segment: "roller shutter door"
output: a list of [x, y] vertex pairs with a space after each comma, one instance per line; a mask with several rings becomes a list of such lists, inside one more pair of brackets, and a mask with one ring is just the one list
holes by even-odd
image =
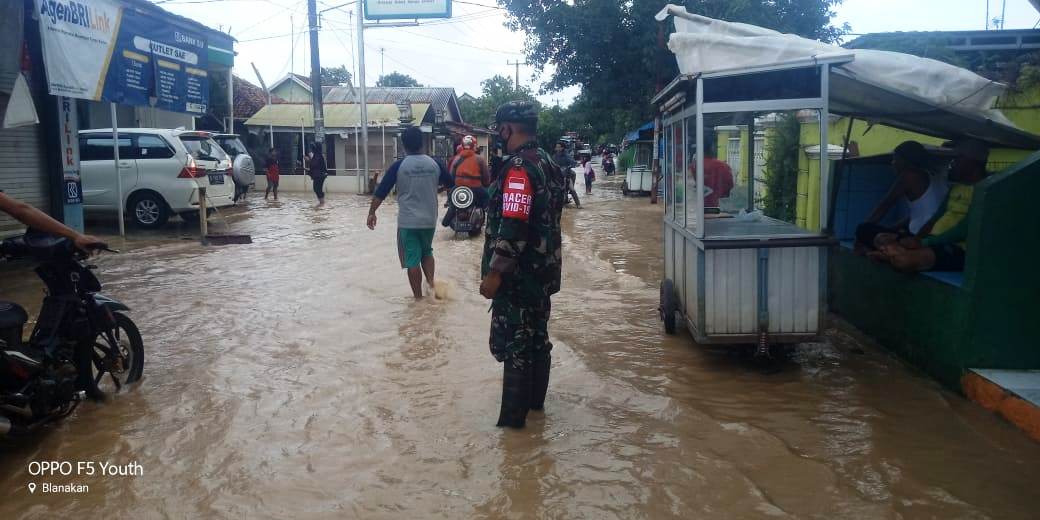
[[[0, 189], [10, 195], [49, 213], [50, 199], [46, 165], [40, 138], [41, 126], [37, 124], [11, 129], [0, 128]], [[8, 235], [25, 227], [0, 212], [0, 235]], [[1, 74], [0, 85], [10, 85], [14, 79], [13, 74]]]

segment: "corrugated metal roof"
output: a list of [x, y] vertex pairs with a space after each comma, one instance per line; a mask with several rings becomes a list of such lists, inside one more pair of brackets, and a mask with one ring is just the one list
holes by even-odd
[[[372, 104], [395, 104], [400, 101], [406, 101], [413, 104], [417, 103], [431, 105], [434, 109], [451, 110], [456, 119], [461, 121], [461, 115], [458, 110], [454, 89], [449, 87], [371, 87], [366, 89], [367, 103]], [[358, 99], [358, 92], [356, 88], [348, 86], [336, 86], [327, 89], [323, 86], [324, 104], [345, 103], [356, 103]]]
[[[413, 103], [425, 103], [441, 108], [450, 101], [454, 93], [454, 88], [406, 87], [368, 87], [366, 91], [367, 102], [371, 104], [395, 104], [399, 101], [407, 101]], [[341, 86], [335, 86], [328, 90], [325, 100], [326, 103], [353, 103], [357, 101], [357, 93], [355, 88]]]
[[[244, 123], [250, 126], [303, 127], [313, 127], [313, 112], [311, 104], [275, 104], [262, 108]], [[360, 105], [351, 103], [324, 104], [325, 127], [330, 130], [352, 128], [360, 125]], [[377, 104], [369, 103], [367, 107], [370, 127], [397, 126], [399, 122], [399, 111], [396, 104]], [[416, 121], [421, 121], [431, 105], [424, 103], [411, 103], [412, 111]]]

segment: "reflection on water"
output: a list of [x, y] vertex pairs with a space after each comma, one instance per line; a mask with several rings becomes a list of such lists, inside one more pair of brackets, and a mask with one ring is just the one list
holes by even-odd
[[[695, 347], [688, 336], [665, 337], [656, 316], [661, 208], [643, 198], [624, 200], [614, 191], [621, 179], [601, 177], [583, 209], [565, 213], [565, 283], [553, 306], [554, 370], [545, 414], [533, 412], [523, 432], [495, 429], [502, 371], [487, 352], [488, 304], [478, 295], [480, 243], [438, 230], [433, 248], [448, 298], [414, 301], [396, 258], [392, 202], [383, 209], [378, 230], [364, 228], [366, 198], [334, 196], [325, 210], [315, 210], [308, 196], [284, 194], [278, 204], [251, 198], [249, 211], [235, 210], [225, 216], [231, 231], [253, 235], [253, 245], [203, 248], [175, 229], [122, 246], [129, 252], [99, 260], [107, 292], [129, 304], [147, 342], [144, 383], [104, 405], [87, 404], [39, 439], [0, 446], [0, 518], [50, 518], [82, 513], [94, 516], [325, 518], [741, 518], [785, 515], [828, 518], [1035, 518], [1035, 483], [1040, 477], [1040, 449], [1017, 431], [908, 370], [845, 327], [829, 331], [821, 343], [803, 345], [777, 370], [763, 371], [738, 354]], [[146, 474], [137, 478], [60, 477], [30, 478], [26, 465], [33, 460], [140, 462]], [[27, 276], [4, 273], [0, 292], [37, 309], [39, 285]], [[89, 495], [29, 495], [24, 484], [43, 481], [89, 483]]]

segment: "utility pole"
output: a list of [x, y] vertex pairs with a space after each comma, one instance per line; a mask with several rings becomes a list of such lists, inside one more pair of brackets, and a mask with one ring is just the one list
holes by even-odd
[[385, 76], [384, 58], [385, 48], [380, 48], [381, 68], [381, 72], [380, 77]]
[[[360, 110], [360, 142], [362, 163], [358, 178], [359, 184], [359, 193], [366, 193], [368, 189], [368, 174], [369, 168], [368, 145], [368, 121], [365, 55], [364, 32], [365, 28], [381, 28], [415, 26], [419, 25], [417, 20], [413, 22], [402, 22], [366, 24], [361, 1], [356, 1], [330, 7], [321, 12], [339, 8], [352, 4], [358, 4], [357, 31], [357, 47], [358, 69], [357, 80], [358, 84], [357, 99]], [[313, 12], [315, 0], [309, 0], [309, 9]], [[383, 49], [380, 49], [382, 59]], [[350, 17], [354, 13], [350, 11]], [[318, 47], [315, 42], [314, 47]]]
[[308, 0], [308, 10], [311, 68], [310, 80], [312, 93], [312, 99], [314, 118], [314, 140], [316, 145], [322, 145], [324, 141], [324, 122], [322, 100], [322, 93], [319, 48], [319, 42], [316, 0]]
[[[255, 64], [256, 63], [250, 62], [252, 67], [262, 88], [267, 96], [267, 105], [269, 108], [272, 104], [272, 95]], [[269, 123], [269, 133], [270, 147], [274, 149], [273, 121], [273, 117]]]
[[515, 62], [511, 62], [507, 59], [507, 65], [515, 65], [516, 69], [515, 70], [515, 91], [518, 92], [520, 91], [519, 82], [519, 67], [522, 65], [528, 65], [528, 62], [521, 62], [518, 60]]
[[368, 189], [369, 162], [368, 153], [368, 121], [366, 79], [365, 73], [364, 13], [359, 2], [358, 15], [358, 34], [359, 84], [358, 101], [360, 110], [361, 136], [361, 150], [363, 155], [362, 170], [359, 174], [359, 194], [367, 193]]

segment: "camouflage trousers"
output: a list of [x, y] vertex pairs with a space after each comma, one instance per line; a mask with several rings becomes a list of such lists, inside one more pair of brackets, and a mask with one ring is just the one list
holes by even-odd
[[534, 357], [548, 353], [553, 348], [549, 338], [548, 323], [550, 312], [549, 301], [547, 297], [543, 305], [535, 306], [524, 306], [505, 299], [493, 301], [491, 311], [492, 316], [489, 345], [491, 353], [497, 361], [509, 363], [518, 369], [523, 369], [530, 365]]

